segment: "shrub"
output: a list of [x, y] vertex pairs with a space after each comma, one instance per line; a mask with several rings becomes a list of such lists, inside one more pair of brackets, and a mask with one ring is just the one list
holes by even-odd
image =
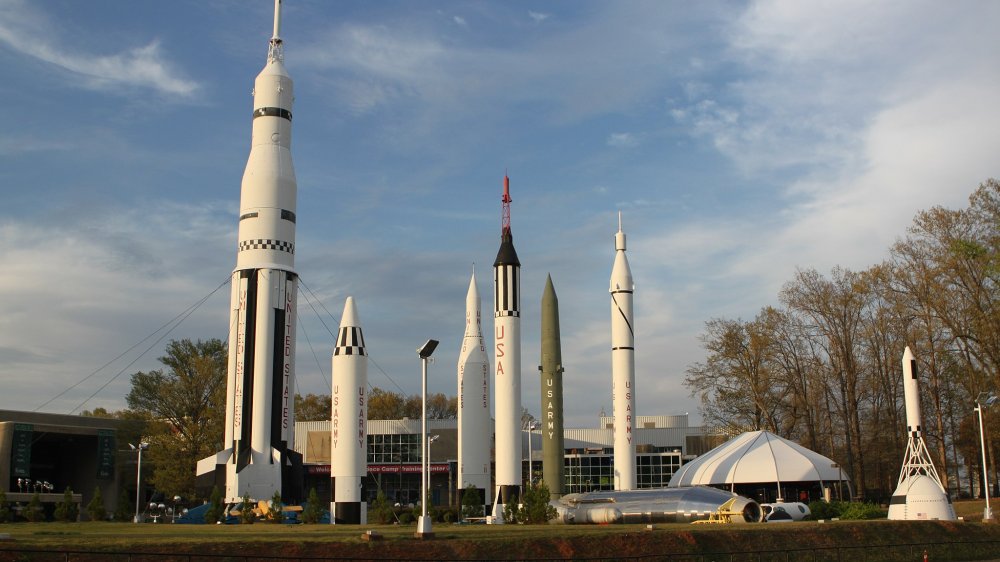
[[301, 519], [304, 524], [316, 524], [321, 520], [324, 510], [320, 502], [316, 489], [312, 488], [309, 493], [306, 505], [302, 512]]
[[95, 488], [93, 497], [86, 507], [89, 518], [93, 521], [101, 521], [105, 520], [107, 513], [104, 504], [100, 487], [99, 486]]
[[272, 497], [269, 508], [265, 517], [265, 521], [271, 523], [282, 523], [284, 519], [284, 514], [282, 510], [283, 506], [281, 495], [279, 491], [275, 491]]
[[210, 504], [204, 515], [205, 523], [213, 524], [218, 522], [223, 519], [224, 511], [224, 507], [222, 504], [222, 493], [217, 485], [213, 487], [210, 497]]
[[399, 522], [403, 525], [407, 525], [414, 522], [414, 517], [411, 511], [405, 511], [400, 514], [398, 518]]
[[239, 519], [241, 524], [252, 524], [256, 519], [253, 509], [254, 509], [254, 504], [248, 494], [245, 494], [242, 499], [240, 505], [240, 514]]
[[63, 500], [57, 504], [53, 514], [55, 520], [62, 522], [74, 522], [78, 519], [79, 513], [79, 509], [77, 505], [73, 500], [71, 488], [67, 487], [64, 492]]
[[35, 492], [27, 505], [22, 510], [23, 516], [30, 522], [39, 522], [45, 520], [45, 512], [38, 492]]
[[457, 519], [457, 514], [455, 510], [448, 509], [444, 513], [443, 518], [443, 522], [448, 523], [454, 523]]
[[372, 504], [371, 516], [374, 521], [379, 524], [387, 524], [391, 522], [393, 515], [392, 509], [384, 492], [380, 489], [378, 492], [376, 497]]
[[810, 513], [810, 518], [814, 520], [818, 520], [822, 519], [826, 520], [839, 517], [842, 509], [841, 502], [812, 501], [809, 505]]
[[841, 512], [840, 518], [846, 520], [855, 520], [884, 519], [887, 517], [887, 510], [882, 509], [879, 505], [867, 502], [851, 502], [846, 504]]
[[556, 516], [556, 511], [554, 507], [549, 504], [550, 498], [550, 492], [546, 484], [540, 481], [526, 488], [523, 494], [522, 501], [522, 506], [518, 513], [518, 521], [522, 523], [535, 524], [548, 524], [548, 521]]
[[514, 524], [519, 522], [520, 510], [515, 500], [504, 505], [502, 514], [504, 522], [508, 524]]
[[13, 518], [13, 512], [7, 499], [6, 492], [0, 488], [0, 523], [5, 523], [11, 521]]
[[126, 490], [122, 489], [117, 502], [113, 516], [116, 521], [129, 521], [132, 517], [132, 510], [131, 512], [132, 505], [131, 501]]
[[471, 517], [482, 517], [484, 514], [484, 505], [479, 490], [470, 484], [463, 490], [462, 499], [461, 515], [463, 519]]

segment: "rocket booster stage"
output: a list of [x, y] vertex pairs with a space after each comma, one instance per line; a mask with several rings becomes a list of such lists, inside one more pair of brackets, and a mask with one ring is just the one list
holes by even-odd
[[633, 490], [636, 486], [636, 469], [635, 464], [636, 446], [633, 429], [635, 414], [634, 322], [633, 307], [634, 284], [626, 254], [626, 238], [621, 228], [621, 216], [619, 212], [619, 229], [615, 236], [616, 254], [610, 281], [611, 307], [612, 373], [614, 443], [614, 490]]
[[301, 456], [290, 448], [294, 440], [294, 370], [297, 276], [294, 267], [296, 194], [297, 187], [290, 149], [293, 90], [293, 83], [284, 66], [280, 28], [280, 0], [276, 0], [274, 26], [266, 65], [254, 82], [251, 149], [241, 186], [237, 263], [232, 279], [224, 450], [197, 463], [199, 479], [211, 475], [216, 484], [224, 477], [227, 501], [233, 502], [248, 494], [253, 499], [268, 499], [278, 490], [287, 502], [301, 499]]
[[483, 504], [487, 504], [490, 490], [490, 455], [492, 431], [490, 409], [490, 369], [481, 329], [481, 301], [474, 272], [473, 272], [466, 299], [466, 327], [462, 347], [457, 366], [458, 386], [458, 468], [460, 494], [470, 485], [476, 489]]
[[333, 523], [367, 524], [366, 502], [362, 501], [361, 492], [362, 480], [367, 474], [367, 369], [368, 359], [362, 330], [353, 298], [347, 296], [332, 361], [331, 466], [332, 492], [331, 511]]
[[518, 503], [520, 492], [522, 456], [521, 451], [521, 373], [520, 300], [520, 263], [513, 245], [510, 224], [510, 211], [509, 178], [505, 176], [504, 183], [501, 244], [494, 266], [494, 304], [496, 368], [495, 372], [496, 420], [495, 432], [496, 448], [495, 460], [496, 468], [493, 516], [502, 521], [503, 506], [508, 503]]

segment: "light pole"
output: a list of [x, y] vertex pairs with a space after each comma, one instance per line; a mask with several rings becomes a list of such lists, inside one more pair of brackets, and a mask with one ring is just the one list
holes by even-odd
[[140, 441], [138, 446], [129, 443], [130, 448], [138, 452], [137, 461], [137, 479], [136, 502], [136, 508], [133, 523], [139, 523], [140, 521], [139, 513], [140, 505], [141, 481], [141, 464], [142, 452], [148, 449], [149, 443]]
[[984, 510], [983, 521], [987, 522], [992, 520], [992, 513], [990, 505], [989, 486], [989, 475], [987, 467], [986, 452], [982, 411], [983, 406], [991, 406], [997, 401], [998, 397], [991, 392], [981, 392], [977, 397], [975, 410], [978, 414], [979, 427], [982, 453], [983, 487], [986, 503]]
[[426, 427], [427, 367], [431, 356], [438, 344], [437, 340], [430, 339], [416, 350], [422, 362], [422, 402], [421, 425], [421, 436], [422, 446], [421, 450], [422, 468], [421, 512], [415, 537], [419, 538], [433, 538], [432, 526], [431, 521], [427, 516], [428, 459], [428, 448]]
[[532, 458], [533, 460], [532, 451], [532, 435], [534, 430], [540, 427], [540, 422], [536, 420], [532, 420], [528, 425], [528, 456], [527, 487], [530, 487], [532, 483]]

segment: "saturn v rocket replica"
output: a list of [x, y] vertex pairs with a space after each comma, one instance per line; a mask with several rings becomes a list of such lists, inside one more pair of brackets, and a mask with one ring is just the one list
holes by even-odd
[[921, 420], [917, 362], [909, 347], [906, 347], [902, 358], [904, 396], [906, 411], [908, 442], [897, 487], [891, 498], [888, 516], [889, 520], [955, 520], [956, 516], [949, 497], [941, 482], [933, 464], [923, 438]]
[[225, 484], [225, 501], [234, 503], [246, 495], [255, 500], [270, 499], [277, 490], [286, 502], [302, 499], [301, 455], [294, 451], [294, 369], [297, 280], [294, 264], [297, 183], [290, 153], [293, 83], [284, 66], [280, 33], [281, 0], [275, 0], [274, 31], [269, 43], [267, 63], [254, 82], [251, 150], [242, 179], [236, 267], [232, 275], [231, 311], [229, 334], [224, 450], [197, 463], [199, 481], [212, 480], [214, 484]]

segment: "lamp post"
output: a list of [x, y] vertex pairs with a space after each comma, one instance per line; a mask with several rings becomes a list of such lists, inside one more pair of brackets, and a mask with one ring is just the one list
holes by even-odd
[[980, 437], [982, 453], [983, 487], [986, 503], [984, 510], [983, 521], [987, 522], [992, 520], [992, 511], [990, 506], [989, 485], [989, 476], [987, 467], [986, 452], [982, 411], [983, 406], [991, 406], [997, 401], [998, 397], [991, 392], [981, 392], [977, 397], [975, 411], [977, 412], [980, 432]]
[[527, 487], [530, 487], [532, 483], [532, 462], [533, 458], [532, 453], [532, 435], [534, 430], [540, 427], [540, 422], [536, 420], [532, 420], [527, 427], [529, 433], [528, 438], [528, 454]]
[[149, 443], [140, 441], [138, 446], [129, 443], [130, 449], [137, 451], [137, 479], [136, 502], [136, 508], [133, 523], [139, 523], [140, 521], [139, 511], [140, 507], [141, 479], [141, 464], [142, 452], [148, 449]]
[[421, 515], [418, 522], [418, 526], [415, 536], [419, 538], [433, 538], [432, 526], [431, 521], [427, 516], [428, 459], [428, 447], [426, 427], [427, 414], [426, 409], [427, 385], [427, 366], [430, 361], [430, 357], [440, 342], [431, 339], [416, 350], [422, 362], [422, 401], [421, 424], [421, 436], [422, 446], [421, 450], [422, 466]]

